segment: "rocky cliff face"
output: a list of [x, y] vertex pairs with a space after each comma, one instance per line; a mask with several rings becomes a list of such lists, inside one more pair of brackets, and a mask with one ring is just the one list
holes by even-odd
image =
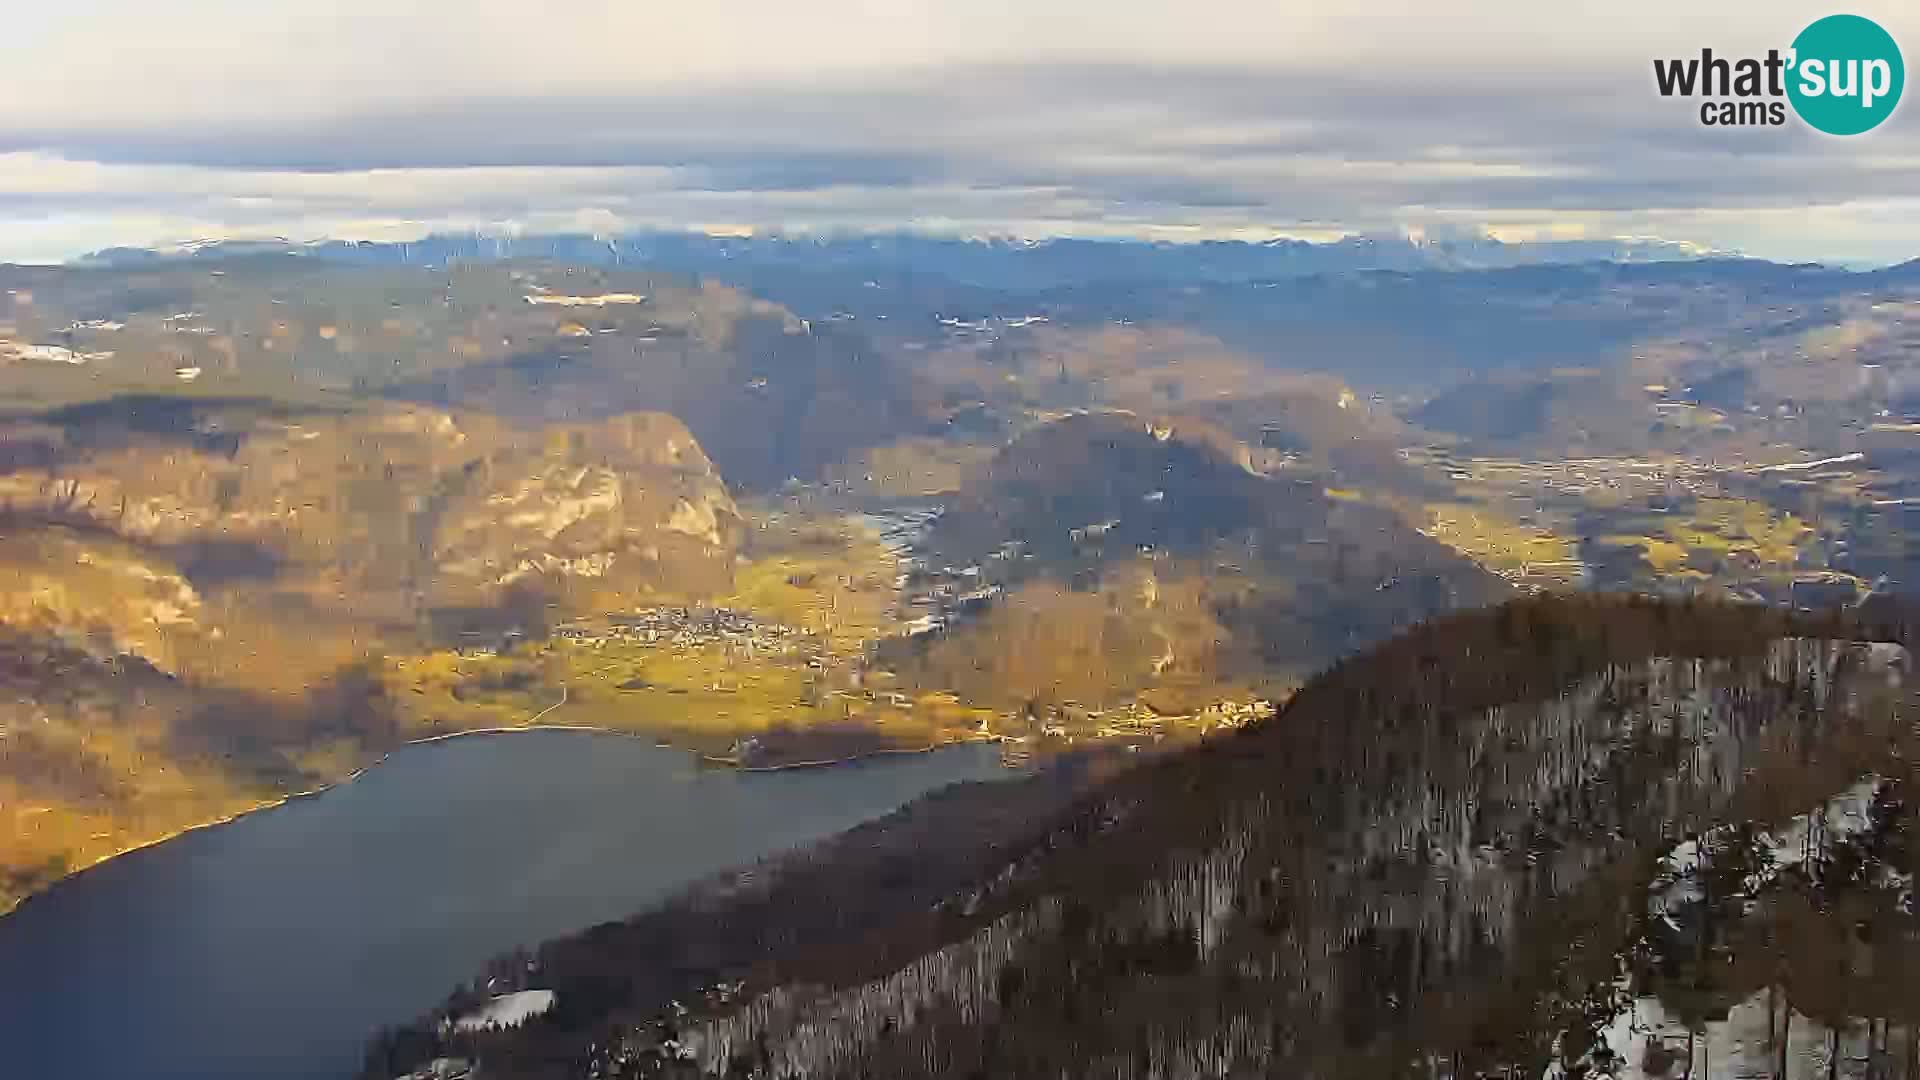
[[638, 601], [649, 592], [692, 594], [724, 587], [741, 533], [741, 518], [719, 476], [684, 425], [664, 414], [644, 413], [615, 418], [598, 425], [548, 428], [539, 446], [513, 449], [488, 459], [444, 508], [434, 540], [435, 593], [449, 599], [488, 598], [507, 588], [542, 578], [597, 598], [602, 608]]
[[203, 624], [204, 606], [196, 589], [169, 561], [113, 539], [52, 526], [43, 530], [0, 537], [0, 623], [19, 632], [40, 633], [78, 645], [101, 656], [132, 655], [165, 672], [177, 672], [184, 639], [206, 637], [211, 629]]
[[[216, 407], [125, 446], [69, 454], [42, 467], [0, 473], [0, 509], [25, 535], [44, 525], [63, 525], [141, 549], [138, 557], [176, 566], [191, 580], [298, 594], [309, 603], [407, 618], [416, 602], [470, 606], [496, 604], [507, 589], [547, 587], [564, 598], [578, 581], [594, 582], [580, 601], [625, 602], [658, 590], [679, 595], [726, 584], [740, 519], [723, 482], [683, 424], [660, 413], [635, 413], [584, 425], [512, 431], [483, 416], [456, 416], [432, 409], [391, 407], [336, 414], [265, 416]], [[74, 560], [53, 556], [36, 580], [67, 574]]]

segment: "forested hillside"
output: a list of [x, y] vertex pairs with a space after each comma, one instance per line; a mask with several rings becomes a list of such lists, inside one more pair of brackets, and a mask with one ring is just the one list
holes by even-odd
[[[860, 854], [947, 812], [939, 801], [756, 877], [742, 901], [715, 892], [539, 950], [509, 984], [555, 989], [557, 1010], [514, 1031], [433, 1039], [431, 1025], [381, 1037], [368, 1075], [388, 1075], [434, 1053], [478, 1058], [489, 1074], [510, 1076], [1173, 1075], [1469, 1076], [1509, 1071], [1595, 1074], [1628, 1050], [1638, 1061], [1685, 1053], [1689, 1040], [1649, 1041], [1619, 1018], [1663, 1001], [1705, 1042], [1729, 1003], [1773, 1002], [1777, 1026], [1800, 1025], [1785, 1076], [1814, 1076], [1802, 1053], [1810, 1029], [1893, 1063], [1915, 1046], [1899, 972], [1916, 936], [1909, 907], [1913, 732], [1902, 648], [1871, 642], [1895, 631], [1734, 606], [1551, 597], [1440, 619], [1325, 672], [1270, 721], [1096, 783], [1063, 781], [1070, 806], [1013, 820], [989, 813], [927, 865], [984, 868], [965, 885]], [[745, 953], [664, 945], [709, 939], [757, 943]], [[1839, 824], [1862, 797], [1870, 809]]]

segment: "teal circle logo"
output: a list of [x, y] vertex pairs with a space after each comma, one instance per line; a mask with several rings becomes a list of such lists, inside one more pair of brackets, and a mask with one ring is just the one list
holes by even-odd
[[1842, 13], [1821, 18], [1803, 29], [1793, 41], [1787, 92], [1794, 109], [1807, 124], [1830, 135], [1855, 135], [1874, 129], [1893, 112], [1904, 87], [1904, 63], [1893, 37], [1871, 19]]

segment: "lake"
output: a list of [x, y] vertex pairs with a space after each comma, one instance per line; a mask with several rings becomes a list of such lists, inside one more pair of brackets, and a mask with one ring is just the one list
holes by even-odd
[[633, 738], [571, 730], [459, 738], [406, 748], [350, 784], [112, 860], [63, 883], [0, 921], [0, 1073], [40, 1080], [256, 1080], [350, 1076], [372, 1029], [430, 1008], [496, 953], [629, 914], [707, 874], [833, 834], [954, 781], [1005, 777], [993, 744], [964, 745], [926, 754], [892, 755], [833, 767], [753, 773], [699, 767], [691, 755]]

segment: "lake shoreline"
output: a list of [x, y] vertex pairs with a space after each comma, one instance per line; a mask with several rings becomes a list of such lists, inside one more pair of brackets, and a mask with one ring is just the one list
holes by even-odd
[[[795, 770], [781, 776], [737, 777], [655, 739], [588, 731], [518, 739], [446, 738], [438, 749], [398, 753], [328, 799], [285, 803], [284, 811], [118, 862], [112, 871], [75, 875], [0, 924], [0, 1039], [23, 1074], [98, 1080], [163, 1073], [217, 1080], [333, 1080], [356, 1073], [369, 1031], [432, 1007], [492, 957], [649, 909], [694, 884], [819, 841], [894, 811], [931, 790], [1007, 777], [997, 746], [954, 747], [948, 753], [890, 757], [843, 771]], [[178, 994], [181, 970], [195, 971], [204, 992]], [[82, 1037], [102, 1024], [117, 1030], [112, 1041]], [[560, 729], [513, 724], [511, 732]]]
[[[510, 734], [543, 731], [570, 731], [633, 738], [654, 738], [657, 747], [677, 750], [693, 755], [703, 764], [749, 773], [763, 773], [799, 769], [811, 769], [853, 764], [871, 758], [929, 753], [957, 746], [1004, 741], [1004, 736], [987, 735], [946, 738], [915, 745], [879, 745], [829, 757], [772, 760], [764, 764], [749, 764], [737, 755], [714, 754], [683, 742], [659, 738], [660, 734], [589, 725], [535, 724], [531, 725], [460, 730], [408, 741], [350, 775], [344, 783], [381, 764], [393, 753], [410, 746], [425, 745], [463, 737]], [[802, 747], [812, 738], [848, 734], [844, 729], [829, 733], [787, 732], [786, 737], [796, 739]], [[322, 793], [328, 787], [290, 797]]]
[[536, 732], [573, 732], [635, 739], [652, 738], [658, 748], [677, 750], [692, 755], [700, 765], [748, 773], [768, 773], [799, 769], [820, 769], [853, 764], [869, 758], [907, 754], [922, 754], [983, 741], [998, 741], [996, 737], [947, 739], [922, 746], [878, 747], [836, 757], [776, 762], [762, 765], [743, 765], [738, 758], [716, 755], [680, 742], [665, 740], [656, 733], [591, 725], [538, 723], [513, 726], [464, 729], [403, 741], [335, 782], [263, 800], [223, 816], [189, 825], [162, 836], [120, 849], [71, 870], [43, 888], [26, 894], [10, 906], [0, 907], [0, 921], [85, 874], [123, 858], [204, 831], [234, 824], [242, 819], [288, 805], [294, 801], [321, 796], [353, 782], [386, 763], [394, 754], [415, 746], [423, 746], [462, 738]]

